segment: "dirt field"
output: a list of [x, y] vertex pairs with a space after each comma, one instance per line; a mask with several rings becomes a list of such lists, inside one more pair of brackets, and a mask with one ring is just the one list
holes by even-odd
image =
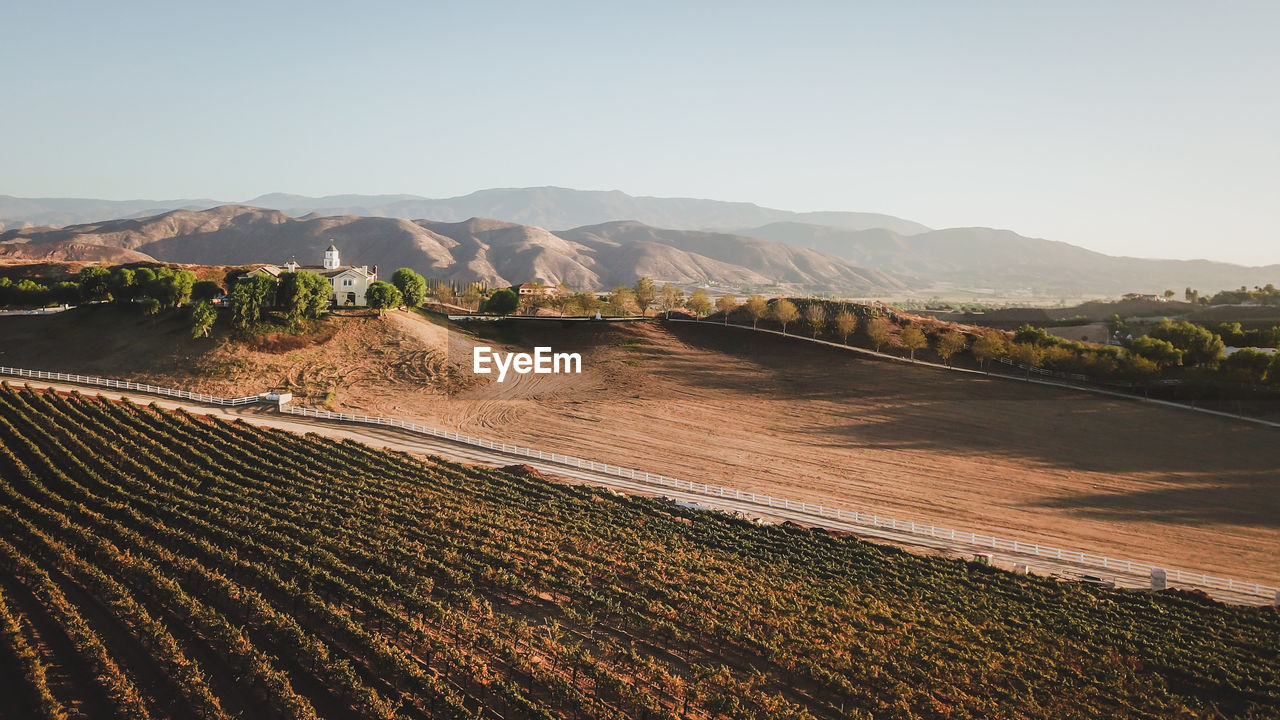
[[536, 324], [483, 330], [509, 343], [583, 353], [583, 376], [521, 376], [502, 385], [476, 381], [449, 367], [444, 351], [467, 357], [475, 340], [416, 316], [392, 315], [384, 320], [338, 319], [325, 343], [282, 353], [251, 351], [225, 340], [201, 345], [176, 338], [183, 328], [121, 328], [141, 337], [66, 351], [65, 333], [83, 318], [6, 318], [0, 326], [0, 364], [149, 378], [220, 393], [256, 392], [288, 382], [318, 404], [429, 422], [478, 435], [701, 481], [885, 513], [897, 517], [1277, 584], [1280, 572], [1280, 431], [1136, 402], [866, 359], [835, 349], [713, 325], [623, 326]]

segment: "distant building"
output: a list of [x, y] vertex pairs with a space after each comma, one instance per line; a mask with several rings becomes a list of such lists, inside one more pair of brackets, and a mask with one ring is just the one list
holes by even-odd
[[554, 286], [529, 283], [524, 283], [512, 288], [519, 296], [530, 296], [539, 294], [550, 297], [555, 296], [558, 289]]
[[303, 266], [292, 260], [281, 266], [268, 265], [257, 268], [243, 277], [265, 274], [278, 278], [282, 272], [296, 272], [302, 270], [319, 274], [329, 279], [332, 290], [330, 301], [333, 306], [363, 306], [367, 304], [365, 294], [369, 286], [378, 280], [376, 267], [342, 265], [339, 251], [333, 241], [323, 254], [322, 266]]

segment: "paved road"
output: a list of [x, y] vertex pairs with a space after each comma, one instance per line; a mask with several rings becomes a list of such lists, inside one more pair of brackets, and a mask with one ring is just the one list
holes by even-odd
[[[122, 393], [61, 383], [29, 380], [24, 383], [33, 388], [52, 388], [65, 392], [76, 391], [114, 398], [123, 397], [142, 405], [152, 404], [169, 410], [182, 409], [190, 413], [213, 416], [228, 420], [241, 419], [256, 425], [300, 433], [310, 432], [336, 439], [351, 439], [371, 445], [422, 455], [434, 455], [458, 462], [496, 466], [522, 464], [559, 479], [596, 485], [626, 493], [664, 497], [712, 509], [738, 513], [767, 522], [789, 521], [846, 532], [858, 537], [919, 552], [969, 558], [978, 553], [989, 554], [996, 565], [1006, 568], [1023, 565], [1032, 573], [1073, 579], [1094, 578], [1125, 588], [1149, 588], [1150, 580], [1146, 574], [1128, 574], [1030, 555], [1009, 552], [901, 531], [857, 525], [799, 511], [764, 507], [752, 503], [685, 492], [597, 472], [412, 433], [388, 427], [358, 425], [280, 414], [272, 405], [251, 405], [232, 408], [210, 406], [135, 393]], [[1213, 590], [1214, 597], [1225, 602], [1254, 605], [1269, 604], [1270, 599], [1252, 595]], [[22, 381], [9, 380], [15, 385]]]

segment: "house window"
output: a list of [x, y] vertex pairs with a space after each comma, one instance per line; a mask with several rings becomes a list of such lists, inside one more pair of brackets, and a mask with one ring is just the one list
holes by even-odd
[[354, 282], [352, 278], [347, 278], [343, 280], [343, 286], [345, 287], [349, 287], [353, 286]]

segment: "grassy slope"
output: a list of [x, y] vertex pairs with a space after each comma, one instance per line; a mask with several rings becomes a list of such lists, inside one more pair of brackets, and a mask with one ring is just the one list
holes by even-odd
[[[44, 569], [73, 605], [107, 583], [90, 572], [96, 566], [122, 588], [107, 603], [112, 615], [84, 613], [142, 694], [183, 693], [179, 702], [194, 707], [203, 696], [262, 718], [269, 708], [313, 709], [324, 717], [439, 717], [451, 703], [456, 712], [559, 717], [1267, 717], [1280, 708], [1280, 615], [1266, 609], [1206, 607], [1175, 598], [1104, 591], [899, 552], [844, 538], [783, 527], [761, 528], [735, 520], [538, 480], [370, 450], [362, 446], [192, 419], [94, 400], [0, 391], [0, 528], [0, 585], [9, 596], [32, 592], [35, 574], [20, 571], [24, 557]], [[176, 650], [139, 652], [157, 633], [131, 628], [130, 598], [172, 634]], [[196, 680], [147, 683], [148, 675], [175, 675], [175, 653], [201, 668]], [[238, 633], [262, 662], [248, 670], [248, 652], [228, 638]], [[161, 709], [175, 700], [148, 695], [147, 706]]]

